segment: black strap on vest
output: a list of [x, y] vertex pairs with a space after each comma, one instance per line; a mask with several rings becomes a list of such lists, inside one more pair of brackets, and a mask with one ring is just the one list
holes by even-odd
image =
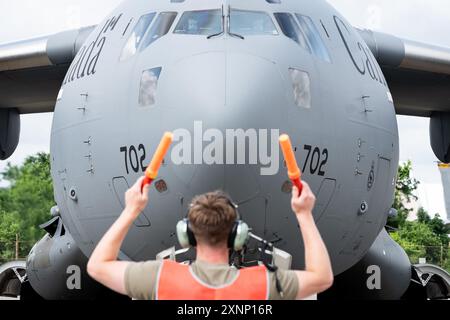
[[[264, 240], [260, 243], [262, 243], [260, 254], [260, 259], [269, 271], [270, 272], [274, 273], [276, 285], [276, 288], [282, 299], [283, 297], [284, 299], [284, 293], [282, 289], [281, 284], [278, 277], [277, 270], [278, 272], [278, 268], [273, 262], [273, 245], [269, 242], [265, 240]], [[270, 254], [269, 254], [265, 251], [269, 251], [272, 253]]]

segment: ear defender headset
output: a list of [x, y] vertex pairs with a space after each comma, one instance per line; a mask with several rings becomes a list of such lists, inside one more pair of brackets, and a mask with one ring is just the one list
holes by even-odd
[[[247, 224], [241, 220], [238, 210], [237, 211], [238, 206], [227, 196], [223, 195], [227, 202], [233, 209], [236, 213], [237, 218], [233, 225], [229, 235], [227, 244], [229, 248], [238, 251], [242, 250], [249, 236], [249, 228]], [[189, 219], [185, 218], [177, 223], [176, 228], [177, 237], [180, 244], [182, 248], [196, 247], [197, 243], [194, 234], [189, 225]]]

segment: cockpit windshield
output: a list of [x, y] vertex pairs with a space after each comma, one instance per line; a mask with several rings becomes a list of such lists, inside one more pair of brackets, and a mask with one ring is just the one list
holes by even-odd
[[[183, 13], [174, 31], [175, 34], [196, 35], [217, 35], [223, 32], [222, 15], [223, 14], [221, 9], [215, 9], [209, 10], [188, 11]], [[229, 32], [240, 36], [263, 35], [278, 35], [277, 30], [270, 16], [265, 12], [231, 9], [229, 21], [230, 28]]]
[[156, 13], [150, 13], [141, 17], [134, 28], [125, 45], [123, 49], [121, 54], [120, 61], [126, 60], [132, 56], [136, 54], [138, 48], [148, 27], [151, 23], [155, 17]]
[[274, 13], [274, 15], [279, 24], [282, 31], [284, 35], [296, 42], [302, 47], [306, 50], [311, 53], [311, 49], [302, 30], [300, 28], [294, 18], [292, 14], [288, 13]]
[[177, 12], [161, 12], [158, 16], [155, 21], [151, 26], [144, 39], [140, 49], [142, 51], [158, 39], [167, 34], [173, 23], [177, 15]]
[[219, 9], [215, 10], [206, 10], [192, 11], [184, 12], [179, 21], [174, 31], [175, 34], [200, 35], [207, 35], [216, 34], [222, 31], [222, 11]]
[[231, 9], [230, 16], [230, 31], [231, 33], [243, 36], [258, 35], [278, 35], [277, 30], [272, 20], [268, 14], [264, 12]]

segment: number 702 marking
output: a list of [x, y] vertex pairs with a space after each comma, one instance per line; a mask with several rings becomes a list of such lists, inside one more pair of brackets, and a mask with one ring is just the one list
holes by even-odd
[[136, 173], [140, 172], [145, 172], [146, 168], [144, 164], [146, 156], [145, 148], [143, 144], [139, 144], [137, 148], [133, 145], [129, 146], [131, 147], [124, 146], [120, 148], [120, 152], [124, 153], [125, 163], [125, 168], [128, 175], [131, 167], [132, 171]]
[[[327, 164], [329, 153], [326, 148], [321, 151], [319, 147], [314, 147], [310, 145], [305, 145], [304, 150], [308, 151], [307, 155], [306, 160], [303, 167], [303, 173], [309, 168], [310, 174], [316, 174], [316, 171], [319, 176], [324, 176], [325, 174], [324, 168]], [[309, 162], [309, 167], [308, 165]]]
[[[329, 155], [328, 149], [324, 149], [322, 150], [318, 147], [314, 147], [310, 145], [304, 145], [304, 150], [308, 151], [304, 164], [302, 172], [306, 172], [307, 168], [312, 175], [317, 173], [320, 177], [325, 175], [325, 170]], [[139, 144], [137, 148], [133, 145], [129, 146], [131, 147], [124, 146], [120, 148], [120, 152], [124, 154], [125, 168], [128, 175], [131, 170], [136, 173], [140, 172], [145, 172], [146, 168], [145, 164], [146, 153], [145, 148], [143, 144]]]

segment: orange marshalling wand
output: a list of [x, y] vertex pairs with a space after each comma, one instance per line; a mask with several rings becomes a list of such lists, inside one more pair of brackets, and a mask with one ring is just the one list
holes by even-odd
[[147, 168], [145, 173], [145, 177], [142, 183], [141, 191], [145, 185], [150, 184], [155, 180], [158, 174], [159, 169], [168, 150], [173, 140], [173, 134], [170, 132], [165, 132], [155, 153], [154, 154], [150, 164]]
[[297, 163], [292, 146], [289, 136], [285, 134], [280, 136], [279, 141], [286, 163], [288, 171], [288, 175], [293, 183], [298, 189], [300, 195], [303, 187], [301, 181], [301, 172], [297, 164]]

